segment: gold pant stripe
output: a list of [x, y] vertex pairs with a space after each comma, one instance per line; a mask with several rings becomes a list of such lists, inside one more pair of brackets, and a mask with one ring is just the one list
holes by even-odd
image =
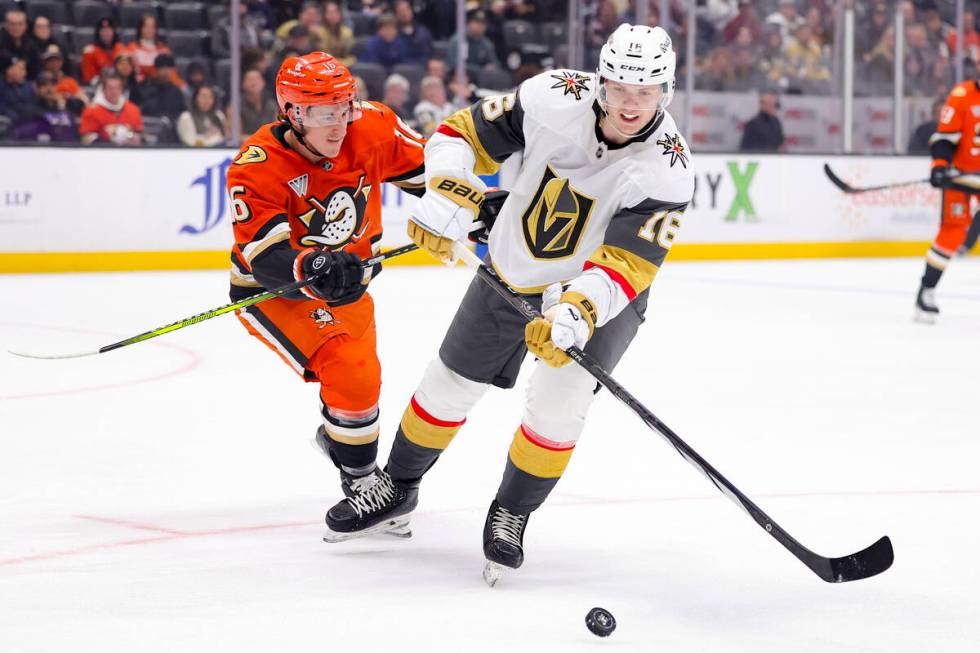
[[361, 436], [356, 436], [342, 435], [335, 432], [328, 427], [326, 429], [330, 439], [337, 442], [350, 445], [364, 445], [372, 443], [378, 439], [380, 430], [378, 429], [371, 433]]
[[531, 475], [543, 478], [559, 478], [563, 473], [575, 448], [560, 450], [546, 449], [530, 441], [524, 434], [521, 428], [517, 428], [509, 452], [510, 459], [517, 468]]
[[406, 409], [401, 421], [401, 429], [406, 438], [413, 443], [426, 448], [442, 450], [446, 449], [462, 425], [450, 426], [444, 426], [436, 425], [426, 421], [418, 415], [411, 404]]

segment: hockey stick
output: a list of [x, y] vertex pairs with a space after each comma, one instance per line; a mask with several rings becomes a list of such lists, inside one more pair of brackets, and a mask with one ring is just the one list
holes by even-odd
[[[829, 180], [843, 192], [849, 194], [857, 194], [930, 183], [929, 178], [924, 179], [863, 187], [855, 187], [848, 184], [844, 181], [825, 163], [823, 167], [825, 173]], [[955, 190], [966, 192], [980, 192], [980, 176], [969, 174], [954, 176], [949, 179], [946, 187]]]
[[[95, 350], [59, 355], [33, 354], [9, 350], [9, 353], [24, 358], [53, 360], [85, 357], [104, 353], [130, 345], [139, 343], [210, 319], [240, 309], [280, 296], [293, 292], [313, 283], [320, 275], [318, 275], [257, 294], [240, 301], [222, 306], [102, 347]], [[415, 250], [418, 246], [412, 243], [379, 254], [363, 261], [362, 268], [368, 268], [384, 261]]]
[[[827, 558], [812, 552], [797, 541], [778, 525], [760, 508], [730, 482], [606, 372], [593, 358], [575, 346], [567, 350], [569, 356], [669, 443], [686, 460], [702, 473], [724, 494], [739, 506], [761, 527], [824, 581], [835, 583], [857, 580], [873, 576], [887, 570], [892, 564], [894, 555], [890, 539], [884, 536], [867, 548], [851, 555], [838, 558]], [[507, 285], [495, 272], [465, 247], [455, 247], [456, 254], [470, 267], [476, 270], [477, 275], [529, 321], [540, 316], [540, 312]]]

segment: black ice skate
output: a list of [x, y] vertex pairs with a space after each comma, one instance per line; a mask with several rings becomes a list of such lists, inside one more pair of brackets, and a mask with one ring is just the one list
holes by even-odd
[[929, 288], [922, 286], [919, 290], [916, 301], [915, 321], [932, 324], [936, 322], [939, 312], [938, 306], [935, 301], [935, 288]]
[[504, 568], [518, 569], [524, 561], [523, 538], [529, 515], [515, 514], [502, 507], [494, 500], [491, 505], [486, 520], [483, 535], [483, 546], [486, 559], [483, 576], [488, 585], [493, 587], [502, 575]]
[[[349, 498], [361, 493], [373, 486], [378, 481], [378, 473], [376, 467], [372, 467], [369, 471], [361, 474], [352, 474], [340, 468], [342, 490], [345, 496]], [[339, 464], [330, 456], [329, 445], [324, 427], [321, 425], [318, 429], [312, 444], [319, 451], [329, 460], [336, 465]]]
[[329, 510], [326, 516], [327, 531], [323, 538], [325, 542], [332, 543], [374, 534], [386, 534], [406, 538], [412, 535], [408, 527], [411, 513], [417, 506], [418, 496], [418, 482], [406, 483], [392, 480], [386, 471], [377, 471], [376, 481], [364, 490], [339, 502]]

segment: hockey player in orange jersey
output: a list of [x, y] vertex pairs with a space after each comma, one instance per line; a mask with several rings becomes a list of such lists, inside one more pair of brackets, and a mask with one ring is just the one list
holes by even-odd
[[934, 296], [936, 287], [948, 263], [965, 241], [972, 221], [971, 201], [973, 193], [950, 185], [951, 169], [955, 169], [959, 174], [980, 174], [980, 81], [973, 80], [961, 83], [951, 91], [942, 110], [936, 131], [930, 139], [930, 151], [933, 158], [929, 184], [942, 190], [941, 224], [937, 235], [926, 256], [926, 265], [916, 300], [916, 320], [933, 323], [939, 312]]
[[389, 181], [410, 192], [422, 194], [424, 179], [423, 156], [424, 139], [406, 125], [385, 105], [358, 100], [352, 74], [329, 54], [316, 52], [286, 59], [277, 74], [276, 91], [280, 112], [279, 121], [264, 126], [244, 143], [228, 172], [228, 191], [232, 207], [235, 243], [232, 249], [231, 294], [233, 301], [320, 273], [318, 280], [298, 292], [241, 309], [237, 315], [249, 333], [275, 352], [307, 382], [320, 382], [321, 420], [315, 442], [340, 470], [342, 489], [351, 498], [375, 483], [379, 420], [380, 366], [377, 355], [373, 300], [365, 289], [381, 268], [362, 269], [362, 260], [378, 252], [381, 233], [381, 185]]

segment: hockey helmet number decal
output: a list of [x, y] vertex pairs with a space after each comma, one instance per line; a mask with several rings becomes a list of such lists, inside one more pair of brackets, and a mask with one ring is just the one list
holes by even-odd
[[574, 255], [585, 227], [590, 217], [596, 200], [581, 193], [572, 187], [567, 179], [559, 177], [549, 165], [529, 205], [522, 215], [522, 228], [526, 244], [530, 252], [535, 258], [553, 260], [565, 258]]

